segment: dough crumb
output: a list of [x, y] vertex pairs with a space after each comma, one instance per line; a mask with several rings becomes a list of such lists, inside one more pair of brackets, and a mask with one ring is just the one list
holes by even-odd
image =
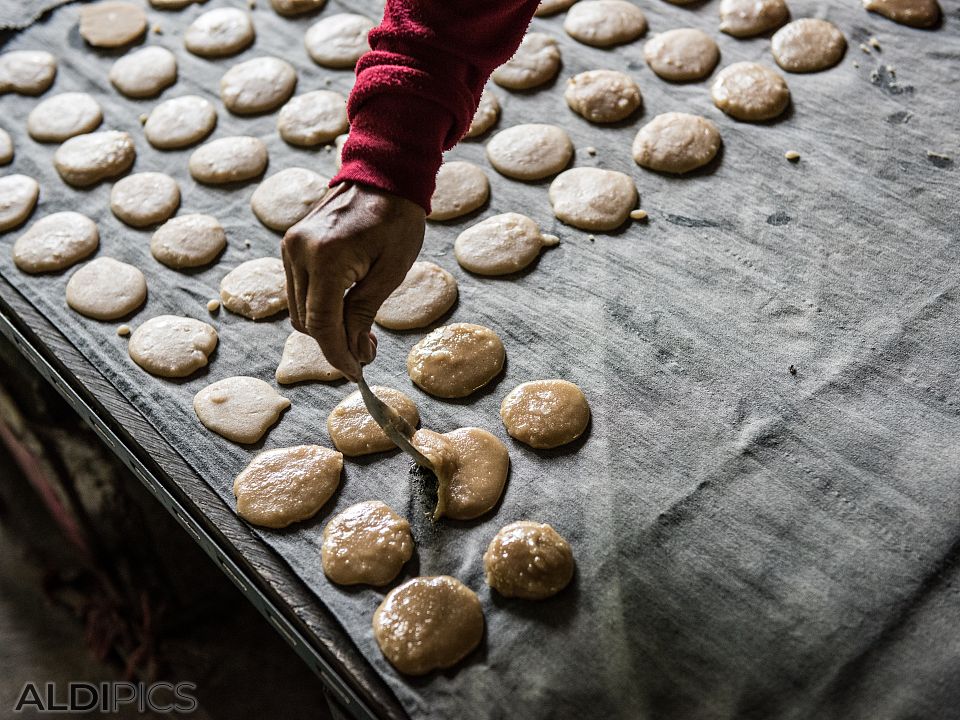
[[597, 153], [597, 151], [595, 147], [590, 146], [590, 147], [585, 148], [585, 152], [589, 155], [594, 157]]
[[122, 324], [117, 328], [116, 332], [118, 336], [124, 337], [130, 335], [131, 331], [130, 326], [126, 324]]
[[219, 309], [221, 304], [219, 299], [214, 298], [209, 300], [206, 305], [208, 312], [213, 313], [217, 312]]
[[560, 243], [560, 239], [558, 236], [550, 234], [543, 234], [541, 238], [543, 246], [550, 247], [558, 245]]
[[153, 25], [151, 29], [154, 34], [163, 34], [163, 30], [162, 26], [158, 23], [157, 23]]
[[789, 370], [790, 374], [795, 376], [797, 373], [797, 368], [792, 363], [789, 367]]
[[800, 153], [794, 150], [790, 150], [784, 153], [785, 159], [792, 162], [797, 162], [800, 158]]
[[646, 210], [640, 209], [636, 209], [631, 212], [630, 216], [633, 220], [642, 221], [648, 219], [648, 214]]
[[896, 75], [896, 69], [894, 66], [888, 65], [887, 64], [886, 69], [888, 73], [891, 77], [895, 77]]
[[143, 125], [145, 125], [148, 119], [148, 115], [145, 113], [141, 113], [139, 116], [139, 122]]
[[256, 0], [247, 0], [247, 4], [250, 9], [255, 9], [256, 7]]
[[860, 67], [860, 66], [859, 62], [855, 61], [853, 61], [853, 64], [854, 68], [859, 69]]
[[589, 234], [588, 239], [591, 242], [595, 242], [596, 239], [595, 236]]
[[868, 41], [869, 46], [875, 49], [880, 50], [881, 46], [879, 41], [877, 37], [871, 36]]
[[871, 51], [869, 46], [863, 43], [862, 42], [859, 46], [862, 52], [866, 54], [870, 54]]
[[251, 243], [249, 240], [245, 240], [244, 243], [244, 244], [246, 248], [250, 248], [251, 247]]

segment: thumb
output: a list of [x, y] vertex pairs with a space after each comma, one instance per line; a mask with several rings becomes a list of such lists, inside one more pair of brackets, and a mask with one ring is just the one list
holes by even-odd
[[374, 319], [381, 305], [403, 279], [403, 274], [397, 277], [396, 268], [389, 269], [381, 262], [377, 262], [370, 269], [366, 276], [351, 288], [344, 299], [344, 321], [346, 334], [351, 352], [360, 362], [367, 363], [372, 361], [376, 351], [376, 342], [371, 330]]

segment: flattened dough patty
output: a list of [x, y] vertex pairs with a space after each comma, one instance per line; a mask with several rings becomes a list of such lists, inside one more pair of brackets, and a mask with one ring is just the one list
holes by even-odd
[[62, 179], [69, 184], [78, 187], [86, 187], [121, 174], [132, 166], [136, 157], [136, 151], [132, 137], [127, 132], [115, 131], [102, 131], [74, 136], [64, 142], [54, 154], [54, 164]]
[[[329, 415], [327, 423], [328, 432], [336, 448], [346, 456], [356, 456], [393, 450], [395, 445], [377, 424], [366, 408], [359, 391], [354, 391], [337, 405]], [[403, 393], [388, 387], [374, 386], [370, 388], [374, 394], [406, 420], [411, 427], [416, 427], [419, 422], [419, 413], [413, 400]]]
[[478, 106], [465, 137], [470, 138], [477, 137], [483, 134], [493, 126], [498, 120], [500, 113], [500, 104], [498, 99], [495, 94], [485, 87], [481, 95]]
[[501, 417], [508, 432], [512, 437], [536, 449], [550, 449], [564, 445], [578, 438], [585, 431], [590, 419], [590, 407], [581, 389], [575, 384], [564, 380], [550, 379], [523, 383], [512, 390], [502, 401], [500, 411]]
[[259, 57], [240, 63], [230, 68], [222, 77], [220, 83], [220, 96], [225, 106], [232, 112], [238, 114], [255, 114], [275, 109], [287, 101], [293, 93], [297, 83], [297, 74], [293, 66], [286, 61], [275, 57]]
[[465, 215], [482, 206], [488, 200], [490, 190], [488, 178], [482, 168], [472, 163], [463, 161], [450, 161], [441, 165], [436, 177], [436, 186], [431, 201], [431, 211], [427, 219], [440, 221], [453, 219]]
[[39, 103], [30, 113], [27, 120], [27, 131], [32, 138], [39, 142], [62, 142], [72, 137], [91, 132], [97, 128], [102, 121], [102, 111], [98, 102], [88, 93], [68, 92], [54, 95]]
[[568, 170], [560, 174], [552, 183], [549, 190], [549, 199], [557, 218], [565, 223], [584, 230], [605, 231], [614, 229], [622, 225], [636, 205], [638, 198], [637, 190], [632, 178], [621, 172], [596, 168], [583, 167]]
[[172, 52], [163, 47], [153, 46], [129, 53], [115, 61], [109, 73], [109, 80], [122, 94], [132, 98], [146, 98], [156, 96], [176, 81], [178, 70], [176, 58]]
[[606, 123], [617, 122], [630, 116], [642, 105], [642, 98], [638, 85], [630, 76], [618, 71], [601, 69], [582, 72], [568, 80], [564, 96], [567, 104], [572, 110], [591, 122], [598, 123]]
[[235, 8], [226, 7], [210, 10], [197, 17], [184, 33], [184, 45], [191, 53], [204, 57], [221, 57], [235, 54], [247, 48], [255, 39], [255, 29], [249, 13]]
[[369, 49], [367, 38], [368, 33], [377, 24], [367, 16], [351, 13], [340, 13], [325, 17], [314, 24], [305, 32], [304, 41], [308, 54], [319, 65], [331, 68], [346, 68], [353, 67], [362, 54]]
[[740, 38], [755, 36], [775, 29], [786, 23], [790, 15], [785, 0], [721, 0], [720, 7], [720, 30], [732, 36]]
[[321, 200], [328, 190], [329, 179], [305, 168], [294, 167], [283, 170], [265, 179], [254, 192], [251, 198], [251, 207], [254, 213], [263, 224], [276, 231], [284, 232], [305, 216], [317, 202]]
[[656, 171], [680, 174], [692, 171], [709, 163], [717, 154], [721, 141], [719, 131], [713, 122], [703, 117], [684, 113], [671, 112], [659, 115], [639, 131], [632, 146], [633, 159], [640, 165]]
[[339, 93], [327, 90], [318, 90], [292, 97], [280, 110], [277, 121], [278, 132], [286, 142], [298, 146], [309, 147], [330, 142], [348, 129], [348, 122], [345, 97]]
[[832, 22], [814, 18], [803, 18], [789, 23], [776, 32], [771, 41], [771, 51], [778, 65], [786, 71], [796, 73], [817, 72], [835, 66], [842, 58], [846, 48], [846, 41], [842, 32]]
[[160, 149], [174, 149], [186, 147], [202, 140], [212, 132], [217, 122], [217, 114], [213, 104], [204, 98], [194, 95], [188, 95], [165, 101], [156, 107], [149, 115], [144, 127], [145, 136], [151, 145]]
[[218, 334], [211, 325], [193, 318], [169, 315], [160, 315], [149, 319], [132, 332], [128, 346], [128, 354], [135, 363], [148, 372], [159, 377], [186, 377], [208, 364], [208, 358], [218, 343]]
[[274, 376], [279, 384], [288, 384], [306, 381], [320, 381], [327, 382], [343, 378], [343, 373], [328, 362], [323, 354], [317, 341], [309, 335], [293, 330], [285, 342], [281, 358]]
[[80, 34], [87, 43], [95, 47], [112, 48], [124, 46], [140, 38], [146, 30], [147, 23], [146, 14], [142, 8], [131, 3], [109, 0], [81, 6], [79, 29]]
[[414, 545], [408, 521], [398, 515], [382, 501], [372, 500], [352, 505], [331, 519], [324, 530], [321, 551], [322, 564], [325, 575], [333, 582], [343, 585], [365, 584], [375, 586], [386, 585], [394, 579], [412, 555]]
[[203, 266], [213, 261], [226, 245], [226, 237], [224, 229], [216, 218], [203, 214], [187, 214], [170, 219], [155, 231], [151, 239], [151, 252], [158, 261], [174, 269], [189, 268]]
[[701, 30], [693, 28], [678, 28], [661, 33], [648, 40], [644, 48], [644, 58], [652, 70], [660, 77], [666, 80], [684, 82], [702, 79], [710, 74], [717, 65], [720, 55], [718, 46], [712, 38]]
[[524, 36], [514, 56], [492, 73], [491, 78], [498, 86], [513, 90], [522, 90], [531, 89], [550, 82], [559, 72], [561, 61], [561, 52], [555, 39], [543, 33], [531, 32]]
[[26, 95], [38, 95], [46, 91], [53, 82], [57, 72], [57, 59], [51, 54], [44, 51], [33, 51], [25, 50], [7, 52], [0, 55], [0, 93], [11, 92]]
[[518, 213], [504, 213], [486, 219], [464, 230], [456, 239], [454, 249], [458, 263], [466, 269], [477, 274], [495, 276], [515, 273], [525, 268], [537, 258], [543, 248], [557, 245], [560, 239], [555, 236], [541, 233], [536, 221]]
[[197, 148], [191, 155], [189, 161], [189, 171], [196, 181], [208, 184], [221, 184], [245, 181], [258, 176], [265, 170], [268, 160], [268, 154], [266, 146], [259, 138], [250, 136], [236, 136], [215, 139]]
[[454, 323], [434, 330], [415, 345], [408, 354], [407, 369], [411, 380], [423, 390], [437, 397], [448, 398], [466, 397], [486, 385], [501, 372], [505, 359], [505, 348], [499, 336], [490, 328], [470, 323]]
[[583, 0], [569, 9], [565, 18], [563, 26], [566, 32], [579, 42], [596, 47], [606, 47], [630, 42], [642, 36], [647, 31], [647, 22], [645, 16], [639, 7], [626, 0]]
[[936, 25], [942, 14], [940, 3], [936, 0], [863, 0], [863, 5], [866, 10], [880, 14], [897, 23], [910, 26], [924, 28]]
[[716, 106], [735, 119], [746, 121], [760, 121], [774, 118], [782, 114], [790, 103], [790, 93], [785, 79], [776, 72], [762, 65], [749, 62], [738, 62], [724, 68], [717, 76], [711, 88], [711, 94]]
[[70, 211], [65, 211], [52, 214], [37, 220], [16, 241], [13, 248], [13, 259], [19, 269], [29, 273], [54, 272], [67, 268], [92, 254], [99, 246], [99, 232], [95, 222], [82, 214]]
[[166, 174], [154, 172], [146, 172], [127, 176], [116, 182], [111, 189], [110, 201], [111, 209], [116, 216], [124, 222], [134, 227], [142, 227], [166, 221], [176, 210], [180, 202], [180, 191], [177, 182]]
[[78, 269], [70, 278], [66, 286], [66, 301], [71, 308], [84, 316], [99, 320], [114, 320], [129, 314], [139, 308], [146, 301], [147, 285], [143, 273], [137, 268], [109, 257], [98, 257]]
[[573, 144], [567, 132], [556, 125], [542, 124], [521, 124], [500, 131], [487, 143], [486, 154], [492, 165], [502, 174], [512, 178], [528, 181], [538, 180], [558, 172], [568, 165], [573, 155]]
[[375, 320], [381, 326], [394, 330], [407, 330], [425, 327], [442, 317], [456, 302], [458, 295], [458, 284], [453, 275], [434, 263], [426, 261], [418, 261], [413, 264], [402, 282], [383, 303], [377, 313]]
[[568, 585], [574, 574], [574, 558], [569, 544], [551, 525], [528, 521], [518, 521], [503, 527], [492, 540], [483, 557], [483, 564], [488, 585], [504, 596], [540, 600], [555, 595]]
[[227, 274], [220, 282], [220, 296], [223, 306], [232, 312], [254, 320], [267, 318], [287, 309], [286, 277], [282, 261], [278, 258], [266, 257], [247, 261], [242, 263]]
[[32, 212], [39, 197], [40, 187], [36, 180], [20, 173], [0, 177], [0, 233], [16, 227], [23, 223]]
[[196, 394], [193, 401], [194, 410], [201, 423], [210, 430], [234, 442], [245, 444], [255, 443], [276, 423], [283, 411], [290, 407], [290, 400], [283, 397], [269, 384], [256, 378], [245, 376], [232, 376], [208, 385]]

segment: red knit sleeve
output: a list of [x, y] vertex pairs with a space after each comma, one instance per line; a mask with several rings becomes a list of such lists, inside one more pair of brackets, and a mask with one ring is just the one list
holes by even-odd
[[371, 50], [361, 57], [356, 68], [356, 83], [349, 99], [350, 134], [342, 152], [342, 168], [330, 185], [348, 181], [369, 185], [412, 200], [428, 210], [443, 152], [457, 143], [469, 127], [484, 85], [492, 71], [512, 56], [519, 45], [539, 0], [387, 0], [383, 22], [369, 34]]

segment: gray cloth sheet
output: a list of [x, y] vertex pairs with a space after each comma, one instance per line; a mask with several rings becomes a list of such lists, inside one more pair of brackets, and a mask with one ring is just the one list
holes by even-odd
[[[556, 222], [547, 199], [548, 182], [525, 184], [498, 176], [484, 159], [483, 139], [465, 142], [449, 154], [487, 167], [494, 189], [489, 206], [461, 222], [429, 226], [422, 256], [450, 270], [460, 281], [460, 301], [448, 319], [488, 324], [504, 338], [509, 362], [501, 380], [464, 402], [443, 402], [418, 391], [405, 375], [405, 353], [423, 334], [379, 331], [380, 351], [367, 380], [401, 389], [417, 399], [425, 425], [442, 432], [470, 424], [491, 429], [511, 448], [512, 470], [502, 503], [481, 521], [431, 523], [421, 479], [397, 453], [346, 462], [341, 490], [316, 518], [283, 532], [260, 533], [333, 613], [414, 718], [935, 718], [960, 716], [960, 289], [960, 118], [960, 10], [947, 0], [944, 26], [932, 32], [904, 28], [862, 10], [859, 2], [793, 1], [793, 17], [818, 16], [837, 22], [851, 43], [840, 66], [823, 73], [787, 76], [795, 103], [781, 121], [739, 124], [712, 107], [707, 83], [669, 84], [656, 78], [642, 61], [642, 40], [611, 51], [580, 46], [562, 32], [562, 17], [533, 21], [561, 43], [565, 67], [554, 86], [524, 94], [495, 89], [504, 106], [499, 128], [536, 120], [566, 126], [578, 147], [574, 165], [617, 169], [635, 177], [651, 221], [595, 237]], [[115, 326], [73, 315], [63, 303], [67, 273], [29, 278], [12, 265], [9, 248], [22, 229], [1, 236], [0, 269], [142, 412], [232, 507], [232, 478], [260, 448], [239, 447], [203, 429], [192, 412], [191, 397], [209, 382], [239, 373], [271, 380], [290, 326], [286, 317], [255, 323], [223, 311], [210, 318], [204, 308], [224, 274], [244, 260], [278, 254], [278, 235], [260, 226], [248, 207], [255, 183], [224, 189], [199, 186], [186, 173], [190, 151], [158, 152], [145, 143], [138, 117], [159, 102], [124, 100], [105, 79], [114, 55], [85, 48], [76, 30], [77, 5], [60, 9], [10, 40], [4, 49], [48, 48], [62, 59], [53, 92], [84, 89], [97, 95], [106, 113], [103, 127], [128, 129], [137, 141], [136, 171], [163, 170], [180, 180], [184, 212], [212, 212], [226, 225], [230, 247], [212, 268], [181, 274], [162, 266], [148, 253], [150, 231], [126, 228], [108, 211], [109, 182], [83, 192], [66, 187], [52, 168], [53, 147], [30, 141], [23, 125], [37, 98], [0, 97], [0, 122], [15, 138], [17, 156], [6, 172], [23, 172], [42, 181], [41, 203], [31, 220], [65, 208], [83, 211], [101, 224], [101, 254], [134, 263], [148, 274], [149, 299], [130, 324], [166, 312], [209, 319], [221, 334], [210, 368], [183, 382], [151, 378], [130, 361]], [[338, 588], [325, 579], [318, 559], [322, 530], [330, 515], [369, 497], [383, 499], [412, 520], [418, 552], [406, 575], [453, 574], [479, 593], [488, 625], [483, 646], [455, 670], [413, 680], [401, 678], [381, 657], [369, 625], [382, 591]], [[183, 28], [202, 11], [229, 3], [212, 0], [174, 13], [149, 11], [164, 33], [146, 39], [178, 53], [181, 78], [160, 99], [196, 92], [216, 100], [221, 116], [214, 136], [258, 134], [271, 149], [268, 174], [295, 164], [334, 174], [332, 151], [291, 149], [276, 134], [274, 114], [244, 119], [225, 112], [216, 95], [220, 75], [239, 60], [276, 53], [299, 69], [299, 91], [328, 87], [348, 93], [353, 73], [317, 68], [300, 40], [315, 17], [282, 20], [261, 0], [254, 12], [257, 43], [238, 57], [210, 62], [182, 51]], [[579, 565], [574, 584], [558, 597], [539, 603], [504, 600], [484, 585], [481, 554], [498, 528], [521, 517], [550, 522], [571, 541]], [[554, 376], [580, 383], [593, 407], [593, 422], [586, 440], [556, 452], [537, 452], [510, 440], [497, 417], [500, 398], [521, 381]], [[472, 276], [459, 268], [451, 251], [455, 235], [478, 219], [504, 211], [524, 211], [563, 240], [527, 272], [507, 280]], [[665, 177], [636, 167], [629, 146], [640, 125], [672, 109], [703, 114], [719, 124], [725, 145], [719, 162], [686, 178]], [[644, 98], [643, 114], [613, 128], [592, 126], [568, 110], [561, 95], [567, 76], [600, 66], [625, 70], [639, 80]], [[324, 419], [350, 387], [307, 383], [282, 390], [294, 405], [262, 443], [263, 448], [328, 441]], [[717, 33], [717, 1], [683, 7], [642, 1], [652, 32], [696, 25], [718, 38], [724, 64], [747, 59], [772, 65], [767, 38], [740, 41]], [[330, 2], [319, 16], [347, 10], [377, 15], [376, 2]], [[883, 49], [865, 53], [857, 46], [876, 35]], [[791, 148], [802, 153], [797, 165], [783, 159]]]

